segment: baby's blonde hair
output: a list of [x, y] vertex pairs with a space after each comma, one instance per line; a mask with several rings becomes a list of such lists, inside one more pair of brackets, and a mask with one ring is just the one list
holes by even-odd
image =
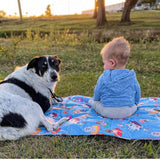
[[125, 65], [127, 63], [130, 53], [130, 45], [128, 41], [123, 38], [125, 37], [117, 37], [119, 38], [114, 38], [111, 42], [107, 43], [101, 51], [101, 53], [99, 53], [105, 57], [103, 58], [116, 59], [118, 64], [121, 65]]

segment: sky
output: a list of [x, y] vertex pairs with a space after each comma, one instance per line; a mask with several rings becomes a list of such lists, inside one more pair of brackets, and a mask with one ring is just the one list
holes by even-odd
[[[42, 14], [44, 14], [48, 4], [52, 5], [51, 6], [51, 11], [53, 15], [57, 15], [76, 14], [82, 14], [80, 13], [84, 10], [93, 9], [94, 7], [94, 0], [20, 0], [21, 4], [22, 12], [23, 15], [34, 16], [38, 16]], [[4, 10], [8, 17], [8, 15], [15, 15], [15, 12], [18, 17], [19, 13], [17, 0], [0, 0], [0, 10]], [[105, 0], [105, 5], [107, 5], [123, 2], [126, 0]]]

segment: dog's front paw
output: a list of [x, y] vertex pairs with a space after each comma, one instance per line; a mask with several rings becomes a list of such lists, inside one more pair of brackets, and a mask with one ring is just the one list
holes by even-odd
[[48, 132], [52, 132], [58, 129], [59, 127], [59, 125], [57, 124], [53, 124], [55, 125], [52, 125], [49, 127], [47, 129]]
[[57, 123], [60, 125], [61, 125], [65, 122], [71, 119], [68, 117], [64, 117], [60, 119]]
[[59, 124], [55, 124], [53, 125], [52, 126], [52, 131], [54, 131], [58, 129], [59, 128]]
[[62, 118], [54, 124], [53, 123], [53, 128], [56, 129], [57, 129], [64, 123], [70, 119], [69, 117], [64, 117]]
[[47, 130], [50, 132], [54, 131], [52, 130], [57, 130], [60, 126], [61, 125], [67, 121], [71, 119], [68, 117], [64, 117], [62, 118], [58, 121], [51, 125], [47, 126]]

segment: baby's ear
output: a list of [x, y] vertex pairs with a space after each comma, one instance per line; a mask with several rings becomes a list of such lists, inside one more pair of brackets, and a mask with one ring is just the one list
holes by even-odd
[[109, 59], [109, 61], [112, 67], [115, 67], [116, 65], [116, 61], [113, 59]]
[[39, 57], [36, 57], [32, 59], [27, 66], [27, 70], [29, 70], [31, 68], [36, 68], [37, 64], [38, 66]]

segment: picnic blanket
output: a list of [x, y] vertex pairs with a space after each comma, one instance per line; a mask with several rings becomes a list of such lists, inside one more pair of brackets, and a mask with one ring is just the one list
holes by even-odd
[[51, 123], [58, 120], [63, 117], [69, 117], [70, 120], [61, 125], [59, 129], [49, 132], [43, 127], [41, 125], [33, 135], [106, 135], [113, 136], [125, 139], [147, 139], [160, 140], [160, 98], [156, 97], [141, 98], [140, 102], [138, 106], [138, 110], [130, 117], [122, 119], [111, 119], [102, 117], [100, 114], [96, 113], [93, 109], [88, 103], [90, 97], [81, 96], [77, 95], [71, 96], [63, 98], [63, 102], [53, 105], [50, 108], [45, 114], [47, 116], [47, 120]]

